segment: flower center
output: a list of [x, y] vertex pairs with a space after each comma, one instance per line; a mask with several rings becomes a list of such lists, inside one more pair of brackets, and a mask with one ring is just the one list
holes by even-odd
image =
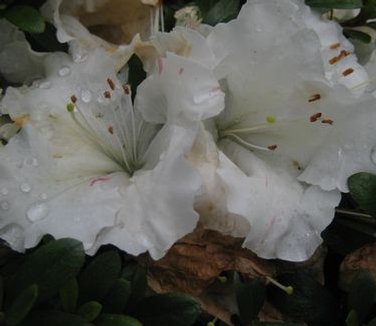
[[90, 91], [81, 91], [81, 101], [74, 95], [71, 96], [71, 101], [67, 106], [67, 110], [78, 127], [84, 134], [85, 138], [96, 148], [115, 162], [126, 172], [130, 175], [143, 166], [143, 155], [155, 134], [156, 128], [145, 122], [138, 111], [134, 110], [132, 102], [130, 89], [128, 85], [118, 87], [111, 79], [107, 79], [110, 89], [104, 91], [102, 95], [96, 101], [102, 105], [90, 105], [92, 95]]

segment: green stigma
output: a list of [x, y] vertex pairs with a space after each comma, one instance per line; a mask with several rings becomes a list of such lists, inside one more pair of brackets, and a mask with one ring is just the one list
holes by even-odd
[[74, 111], [74, 107], [75, 107], [73, 103], [68, 103], [66, 107], [67, 111], [69, 112], [73, 112]]
[[275, 116], [271, 115], [270, 115], [266, 117], [266, 121], [269, 123], [275, 123], [276, 121], [276, 120]]

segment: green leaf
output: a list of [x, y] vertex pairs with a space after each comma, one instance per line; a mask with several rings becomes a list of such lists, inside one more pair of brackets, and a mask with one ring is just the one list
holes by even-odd
[[348, 314], [345, 323], [346, 321], [346, 326], [359, 326], [359, 323], [358, 314], [355, 310], [351, 310]]
[[339, 9], [355, 9], [360, 8], [364, 5], [363, 4], [362, 0], [305, 0], [305, 3], [309, 6], [318, 8]]
[[230, 20], [235, 18], [238, 14], [239, 10], [240, 2], [239, 0], [220, 0], [216, 2], [204, 16], [203, 19], [204, 23], [211, 24], [209, 25], [214, 25], [220, 22], [226, 22]]
[[28, 287], [17, 297], [9, 308], [6, 312], [5, 317], [6, 324], [10, 326], [16, 325], [20, 323], [27, 315], [31, 310], [37, 298], [38, 294], [38, 286], [34, 283]]
[[344, 29], [343, 32], [346, 37], [354, 39], [366, 44], [371, 43], [372, 39], [372, 37], [368, 34], [357, 30], [349, 29]]
[[358, 318], [361, 323], [364, 322], [368, 315], [371, 311], [373, 303], [376, 297], [376, 283], [374, 279], [373, 275], [370, 271], [366, 270], [360, 270], [355, 276], [352, 281], [350, 285], [350, 289], [348, 297], [348, 310], [354, 310], [358, 313]]
[[309, 323], [329, 323], [337, 318], [338, 307], [336, 302], [329, 291], [327, 290], [308, 273], [300, 271], [293, 274], [284, 274], [277, 278], [281, 284], [292, 286], [294, 290], [293, 294], [289, 295], [275, 286], [271, 285], [269, 287], [269, 293], [268, 297], [274, 306], [284, 314], [298, 321], [303, 321]]
[[131, 282], [131, 292], [128, 299], [130, 306], [134, 305], [138, 302], [144, 297], [147, 287], [147, 283], [146, 272], [144, 268], [136, 262], [133, 261], [126, 265], [122, 272], [122, 278]]
[[0, 276], [0, 311], [2, 311], [3, 307], [4, 289], [3, 279], [1, 275]]
[[251, 281], [247, 282], [243, 282], [239, 273], [234, 273], [234, 282], [236, 298], [240, 317], [242, 323], [247, 324], [256, 319], [259, 313], [263, 306], [265, 300], [266, 294], [266, 289], [265, 282], [263, 278], [257, 278]]
[[69, 280], [63, 285], [59, 292], [61, 302], [65, 311], [70, 312], [74, 312], [76, 308], [77, 304], [78, 296], [78, 283], [75, 277], [74, 277]]
[[84, 262], [85, 256], [82, 243], [76, 240], [67, 238], [50, 242], [47, 244], [38, 248], [35, 252], [31, 253], [19, 271], [11, 281], [9, 287], [10, 299], [14, 298], [24, 291], [25, 288], [34, 283], [38, 284], [38, 301], [41, 301], [57, 294], [62, 286], [71, 278], [78, 274]]
[[376, 326], [376, 318], [372, 319], [368, 324], [365, 325], [368, 326]]
[[45, 28], [45, 22], [43, 17], [38, 10], [30, 6], [20, 5], [7, 8], [4, 14], [4, 17], [13, 24], [20, 28], [22, 30], [26, 32], [33, 33], [42, 33]]
[[115, 283], [106, 296], [102, 301], [103, 305], [103, 310], [107, 312], [116, 313], [120, 313], [124, 311], [126, 307], [128, 299], [130, 295], [131, 291], [131, 282], [127, 280], [119, 278]]
[[126, 315], [112, 314], [101, 314], [94, 324], [97, 326], [143, 326], [141, 322], [134, 318]]
[[121, 267], [121, 259], [119, 255], [116, 251], [109, 251], [95, 257], [80, 275], [78, 282], [79, 284], [79, 302], [82, 303], [93, 300], [100, 301], [107, 293], [114, 284], [120, 275]]
[[35, 311], [20, 325], [25, 326], [83, 326], [94, 326], [94, 325], [86, 321], [80, 317], [76, 315], [64, 312], [56, 311]]
[[192, 326], [200, 314], [200, 306], [193, 298], [187, 295], [178, 293], [171, 293], [167, 294], [159, 294], [144, 298], [137, 306], [133, 312], [133, 314], [137, 319], [141, 321], [144, 326], [164, 326], [168, 325], [181, 326]]
[[89, 301], [78, 308], [76, 313], [84, 319], [89, 322], [90, 322], [97, 318], [100, 313], [102, 310], [102, 306], [99, 302], [95, 301]]
[[375, 201], [376, 193], [376, 175], [364, 172], [360, 172], [353, 175], [348, 178], [348, 185], [350, 193], [354, 200], [359, 204], [361, 208], [365, 210], [372, 215], [376, 217], [376, 199]]
[[254, 322], [250, 325], [255, 326], [302, 326], [302, 324], [290, 322]]

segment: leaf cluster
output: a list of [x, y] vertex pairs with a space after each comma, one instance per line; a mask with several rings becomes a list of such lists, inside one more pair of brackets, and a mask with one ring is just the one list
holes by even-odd
[[176, 293], [147, 295], [146, 270], [135, 261], [115, 250], [106, 250], [92, 258], [85, 256], [82, 243], [72, 239], [67, 238], [58, 240], [50, 240], [25, 254], [19, 254], [12, 251], [3, 245], [0, 251], [0, 325], [11, 326], [55, 325], [60, 326], [117, 326], [166, 325], [189, 326], [195, 322], [200, 312], [199, 304], [188, 295]]

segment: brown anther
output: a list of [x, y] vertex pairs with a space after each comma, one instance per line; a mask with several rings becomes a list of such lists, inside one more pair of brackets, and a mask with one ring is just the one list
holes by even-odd
[[353, 68], [349, 68], [345, 70], [342, 72], [342, 75], [346, 77], [347, 76], [354, 72], [354, 69]]
[[19, 116], [14, 119], [14, 122], [16, 126], [21, 127], [26, 123], [29, 121], [30, 117], [30, 115], [28, 114], [24, 114], [20, 116]]
[[341, 50], [340, 55], [342, 58], [350, 55], [351, 53], [345, 50]]
[[293, 164], [298, 170], [301, 170], [301, 167], [299, 162], [295, 160], [294, 159]]
[[266, 147], [270, 150], [275, 150], [277, 147], [277, 145], [273, 144], [275, 145], [270, 145]]
[[323, 113], [317, 112], [319, 113], [316, 113], [310, 116], [310, 122], [316, 122], [320, 117], [321, 119], [322, 114]]
[[332, 58], [328, 61], [329, 64], [332, 65], [339, 61], [341, 59], [340, 56], [336, 56]]
[[109, 126], [108, 128], [108, 132], [111, 134], [115, 133], [114, 132], [113, 126]]
[[330, 44], [330, 49], [333, 50], [334, 50], [340, 47], [341, 45], [341, 43], [335, 43], [331, 45]]
[[320, 123], [326, 124], [333, 125], [334, 121], [331, 119], [324, 119], [320, 121], [322, 122]]
[[321, 99], [321, 95], [317, 93], [318, 94], [314, 94], [310, 96], [308, 102], [313, 102]]
[[105, 91], [103, 94], [104, 97], [108, 99], [111, 98], [111, 93], [109, 91]]
[[70, 98], [72, 103], [75, 104], [77, 101], [77, 97], [74, 95], [73, 94]]
[[124, 93], [128, 95], [129, 93], [130, 95], [130, 90], [128, 85], [127, 84], [123, 85], [123, 87]]
[[107, 78], [107, 82], [109, 85], [111, 89], [111, 90], [115, 90], [115, 84], [111, 78]]
[[332, 58], [327, 62], [332, 65], [339, 61], [343, 58], [351, 54], [350, 53], [350, 52], [343, 50], [342, 50], [339, 55]]

